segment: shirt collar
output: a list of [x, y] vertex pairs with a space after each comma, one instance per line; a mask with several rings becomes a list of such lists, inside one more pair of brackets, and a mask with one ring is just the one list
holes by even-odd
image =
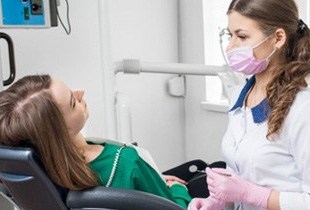
[[[266, 120], [268, 117], [271, 110], [267, 100], [267, 98], [266, 98], [262, 101], [256, 106], [252, 108], [251, 107], [251, 111], [253, 116], [254, 123], [260, 123]], [[234, 110], [242, 108], [245, 99], [248, 93], [251, 88], [255, 83], [255, 76], [252, 76], [247, 82], [241, 91], [241, 92], [236, 102], [232, 108], [228, 111], [234, 111]]]

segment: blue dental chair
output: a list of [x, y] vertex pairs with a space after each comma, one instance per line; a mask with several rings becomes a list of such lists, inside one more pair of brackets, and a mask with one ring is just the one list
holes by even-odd
[[[100, 186], [81, 191], [74, 191], [61, 188], [54, 184], [47, 176], [42, 166], [39, 158], [31, 148], [17, 147], [11, 147], [0, 145], [0, 179], [5, 187], [8, 191], [11, 198], [20, 208], [27, 210], [116, 210], [184, 210], [182, 207], [164, 198], [151, 194], [143, 192], [131, 190], [104, 187]], [[177, 175], [181, 172], [180, 178], [186, 179], [198, 170], [204, 170], [206, 165], [203, 161], [198, 160], [184, 164], [182, 169], [178, 168], [167, 171], [166, 174]], [[196, 171], [182, 170], [185, 168], [195, 167]], [[205, 176], [203, 180], [205, 181]]]

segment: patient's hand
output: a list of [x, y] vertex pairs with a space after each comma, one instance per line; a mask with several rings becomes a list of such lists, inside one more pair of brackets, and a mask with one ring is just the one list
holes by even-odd
[[164, 179], [165, 179], [166, 183], [170, 188], [173, 184], [178, 183], [185, 185], [187, 185], [187, 182], [175, 176], [169, 175], [163, 175]]

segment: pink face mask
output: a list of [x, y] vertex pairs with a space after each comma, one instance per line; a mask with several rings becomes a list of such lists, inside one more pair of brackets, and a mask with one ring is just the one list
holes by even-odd
[[270, 58], [274, 53], [276, 50], [276, 48], [272, 51], [270, 55], [265, 59], [261, 60], [256, 59], [254, 56], [253, 50], [267, 40], [268, 36], [267, 38], [263, 40], [259, 43], [252, 47], [253, 46], [248, 46], [236, 48], [228, 51], [226, 53], [228, 61], [228, 64], [233, 71], [242, 73], [246, 75], [250, 75], [257, 74], [265, 70], [269, 64]]

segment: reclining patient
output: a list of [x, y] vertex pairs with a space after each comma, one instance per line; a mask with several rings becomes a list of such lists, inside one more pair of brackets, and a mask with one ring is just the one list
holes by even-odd
[[186, 208], [191, 199], [184, 181], [174, 176], [163, 176], [159, 173], [154, 164], [148, 157], [148, 154], [140, 148], [131, 145], [117, 144], [107, 141], [101, 144], [92, 143], [90, 139], [86, 139], [80, 132], [88, 118], [88, 114], [87, 105], [83, 98], [84, 92], [79, 90], [70, 90], [63, 82], [46, 75], [35, 75], [33, 76], [27, 76], [19, 80], [7, 89], [0, 93], [0, 144], [12, 146], [20, 146], [26, 144], [30, 144], [39, 154], [46, 170], [52, 180], [57, 184], [65, 188], [75, 190], [81, 190], [100, 185], [121, 188], [132, 189], [151, 193], [166, 198]]

